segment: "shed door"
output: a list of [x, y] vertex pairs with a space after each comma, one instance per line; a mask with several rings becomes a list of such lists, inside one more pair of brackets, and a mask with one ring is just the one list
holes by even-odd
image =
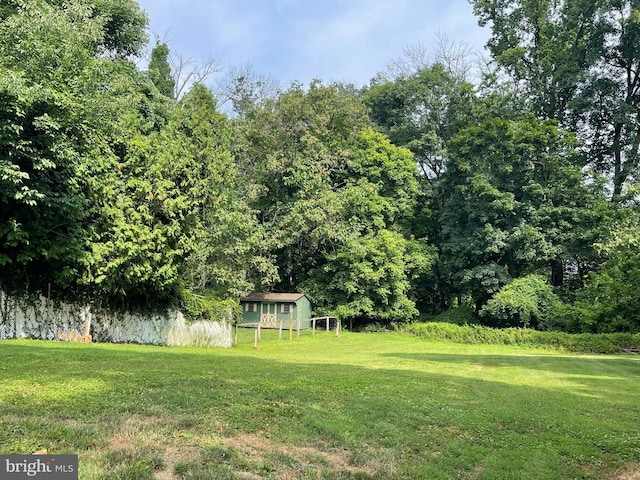
[[263, 327], [267, 327], [276, 328], [276, 304], [272, 303], [263, 303], [261, 306], [260, 325]]

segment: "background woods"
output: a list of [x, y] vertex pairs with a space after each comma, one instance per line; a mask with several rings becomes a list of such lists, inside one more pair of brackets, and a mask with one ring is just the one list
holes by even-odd
[[284, 86], [245, 67], [218, 73], [210, 62], [189, 82], [173, 62], [168, 44], [155, 39], [148, 62], [139, 62], [148, 41], [146, 16], [134, 0], [11, 0], [0, 5], [0, 287], [13, 292], [53, 292], [60, 297], [90, 299], [109, 305], [148, 309], [184, 304], [190, 291], [216, 300], [235, 299], [251, 291], [304, 291], [320, 314], [335, 315], [361, 324], [406, 322], [430, 316], [491, 325], [602, 332], [640, 330], [637, 255], [639, 237], [637, 179], [640, 157], [639, 78], [640, 7], [635, 1], [607, 0], [577, 2], [471, 1], [479, 22], [493, 31], [487, 47], [491, 57], [482, 77], [471, 77], [468, 68], [450, 68], [461, 63], [453, 44], [432, 63], [406, 61], [394, 75], [382, 72], [365, 87], [319, 81]]

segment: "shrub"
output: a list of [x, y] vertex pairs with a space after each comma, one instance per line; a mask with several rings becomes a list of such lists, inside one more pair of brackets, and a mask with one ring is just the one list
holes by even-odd
[[239, 320], [241, 313], [239, 304], [234, 300], [217, 300], [193, 294], [187, 291], [183, 291], [182, 296], [181, 309], [186, 317], [192, 321], [209, 320], [233, 323]]
[[480, 311], [482, 317], [497, 320], [500, 326], [518, 326], [526, 328], [533, 327], [545, 329], [549, 328], [554, 314], [560, 304], [560, 300], [543, 277], [539, 275], [530, 275], [513, 280], [494, 295]]

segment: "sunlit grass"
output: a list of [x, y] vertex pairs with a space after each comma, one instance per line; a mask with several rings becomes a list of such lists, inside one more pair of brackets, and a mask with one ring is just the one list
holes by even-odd
[[79, 453], [81, 479], [216, 478], [296, 478], [327, 479], [416, 478], [525, 479], [615, 478], [616, 472], [633, 470], [640, 462], [640, 434], [636, 426], [640, 411], [640, 358], [633, 356], [570, 355], [517, 347], [460, 345], [428, 342], [395, 334], [318, 333], [312, 337], [308, 331], [290, 341], [287, 331], [279, 341], [277, 331], [263, 331], [259, 349], [253, 348], [253, 330], [239, 331], [239, 346], [229, 349], [170, 348], [129, 345], [90, 345], [29, 341], [0, 341], [0, 453], [29, 453], [44, 449], [56, 453]]

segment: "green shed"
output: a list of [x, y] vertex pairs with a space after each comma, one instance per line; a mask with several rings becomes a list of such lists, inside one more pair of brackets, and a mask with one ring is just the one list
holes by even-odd
[[289, 328], [290, 324], [296, 329], [300, 324], [300, 328], [311, 328], [311, 304], [308, 298], [302, 293], [252, 293], [242, 298], [241, 297], [240, 302], [242, 310], [242, 318], [241, 325], [248, 325], [257, 326], [259, 323], [261, 328], [279, 328], [282, 322], [283, 328]]

